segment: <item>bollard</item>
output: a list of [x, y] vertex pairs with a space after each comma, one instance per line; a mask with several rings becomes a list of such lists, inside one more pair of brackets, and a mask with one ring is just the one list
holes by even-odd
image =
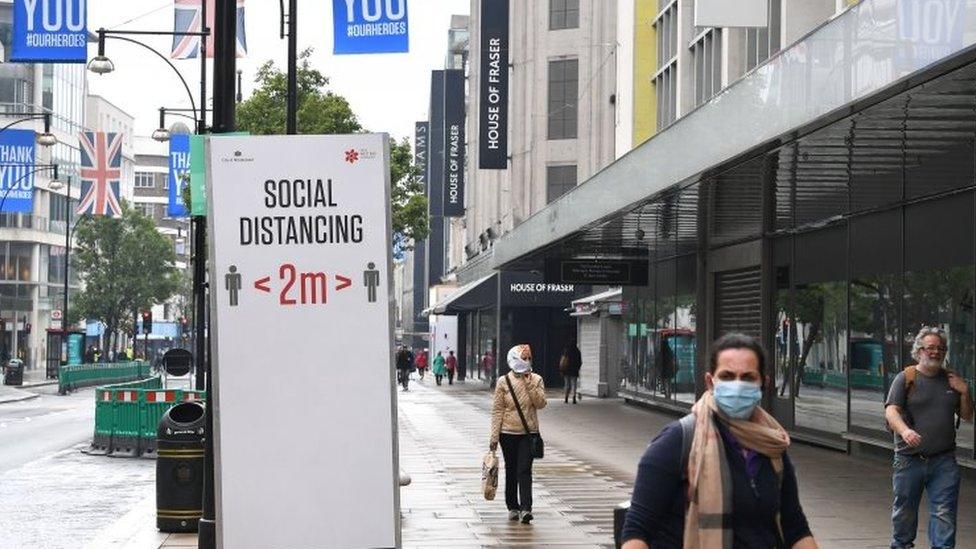
[[621, 547], [621, 539], [625, 518], [630, 506], [630, 501], [628, 500], [617, 505], [613, 511], [613, 526], [614, 546], [618, 549]]
[[157, 457], [156, 480], [157, 506], [157, 528], [164, 533], [197, 532], [198, 522], [202, 515], [202, 503], [204, 460], [204, 407], [198, 402], [184, 402], [169, 409], [159, 422], [157, 433]]

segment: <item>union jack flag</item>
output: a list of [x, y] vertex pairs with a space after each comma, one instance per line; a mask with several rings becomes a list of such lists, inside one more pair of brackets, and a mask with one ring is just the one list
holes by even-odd
[[[174, 32], [200, 32], [201, 6], [201, 0], [174, 0]], [[199, 57], [200, 36], [173, 36], [171, 58], [178, 59], [190, 59]], [[244, 57], [246, 53], [246, 43], [244, 17], [244, 0], [237, 0], [236, 16], [237, 24], [236, 38], [237, 42], [237, 57]], [[215, 53], [214, 40], [215, 0], [207, 0], [207, 28], [211, 29], [211, 33], [207, 38], [206, 46], [208, 58], [213, 58]]]
[[111, 217], [121, 216], [121, 208], [119, 199], [120, 187], [123, 133], [82, 132], [79, 137], [81, 156], [81, 198], [76, 211], [77, 214], [105, 215]]

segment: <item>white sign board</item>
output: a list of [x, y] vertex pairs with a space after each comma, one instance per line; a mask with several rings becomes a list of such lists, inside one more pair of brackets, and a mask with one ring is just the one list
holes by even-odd
[[768, 0], [697, 0], [695, 4], [694, 17], [694, 26], [699, 27], [766, 27], [768, 23]]
[[211, 309], [214, 357], [215, 444], [218, 545], [224, 549], [365, 548], [399, 546], [398, 477], [393, 369], [388, 137], [384, 133], [335, 136], [214, 137], [209, 140], [208, 159]]

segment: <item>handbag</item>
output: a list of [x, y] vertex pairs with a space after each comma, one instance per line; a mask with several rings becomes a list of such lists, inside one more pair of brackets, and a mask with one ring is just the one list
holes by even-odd
[[494, 500], [498, 483], [498, 459], [495, 451], [490, 451], [485, 454], [482, 463], [482, 486], [484, 498], [489, 501]]
[[524, 429], [529, 438], [530, 450], [531, 456], [536, 459], [542, 459], [544, 456], [544, 442], [540, 434], [530, 432], [527, 422], [521, 408], [513, 387], [510, 377], [506, 374], [505, 378]]
[[569, 360], [567, 356], [563, 355], [560, 359], [558, 365], [558, 370], [561, 375], [565, 376], [568, 370], [569, 364]]

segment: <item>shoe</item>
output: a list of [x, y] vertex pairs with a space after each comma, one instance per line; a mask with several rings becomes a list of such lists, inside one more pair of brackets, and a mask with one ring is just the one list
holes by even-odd
[[511, 521], [516, 521], [520, 519], [520, 511], [516, 510], [509, 510], [508, 515], [508, 519]]
[[521, 514], [521, 523], [525, 524], [529, 524], [533, 519], [533, 515], [531, 511], [523, 511]]

